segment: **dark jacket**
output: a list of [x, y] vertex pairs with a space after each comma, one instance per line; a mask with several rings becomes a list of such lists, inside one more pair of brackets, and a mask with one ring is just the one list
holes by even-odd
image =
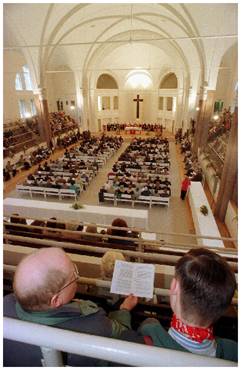
[[[111, 313], [109, 318], [103, 309], [99, 307], [98, 308], [97, 312], [89, 314], [82, 314], [71, 304], [67, 304], [58, 309], [53, 309], [50, 316], [56, 318], [70, 316], [69, 320], [53, 325], [53, 326], [78, 332], [97, 335], [107, 337], [121, 337], [122, 332], [131, 328], [130, 321], [130, 312], [125, 310], [119, 310]], [[42, 358], [40, 347], [15, 341], [4, 339], [4, 346], [3, 360], [4, 366], [29, 367], [42, 366], [41, 358]], [[65, 354], [64, 359], [67, 365], [72, 366], [101, 366], [101, 361], [100, 360], [72, 354]], [[3, 310], [4, 316], [18, 319], [16, 308], [16, 300], [14, 294], [10, 294], [4, 297], [3, 306]]]

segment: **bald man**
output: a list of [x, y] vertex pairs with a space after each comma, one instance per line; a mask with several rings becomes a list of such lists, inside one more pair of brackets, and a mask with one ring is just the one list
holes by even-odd
[[[121, 305], [119, 310], [111, 313], [107, 316], [104, 310], [91, 301], [78, 300], [72, 301], [75, 295], [77, 287], [78, 273], [77, 268], [63, 250], [59, 248], [43, 248], [24, 258], [17, 267], [13, 281], [14, 294], [10, 294], [4, 297], [4, 316], [15, 318], [36, 323], [48, 325], [71, 330], [79, 332], [117, 338], [121, 336], [123, 332], [131, 328], [130, 319], [130, 310], [137, 304], [137, 298], [132, 296], [127, 297]], [[4, 350], [4, 360], [6, 366], [42, 366], [39, 363], [41, 355], [38, 347], [10, 341], [5, 341]], [[80, 356], [68, 354], [67, 364], [73, 366], [97, 366], [99, 361]], [[21, 363], [16, 363], [18, 356], [16, 355], [20, 353]], [[10, 356], [14, 352], [16, 356]]]

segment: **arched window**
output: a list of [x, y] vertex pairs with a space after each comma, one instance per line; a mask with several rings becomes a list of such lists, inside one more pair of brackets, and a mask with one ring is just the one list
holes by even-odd
[[27, 65], [23, 65], [25, 66], [22, 66], [22, 71], [17, 73], [15, 79], [15, 90], [19, 91], [24, 90], [33, 90], [33, 87], [31, 78], [30, 71]]
[[20, 118], [24, 119], [26, 116], [26, 107], [25, 100], [21, 99], [18, 101], [19, 105]]
[[25, 89], [28, 90], [33, 90], [31, 78], [30, 71], [27, 65], [26, 65], [22, 67], [24, 80], [25, 84]]
[[15, 90], [23, 90], [23, 86], [22, 82], [21, 75], [20, 73], [17, 73], [15, 79]]
[[143, 89], [147, 89], [152, 87], [152, 79], [150, 75], [147, 71], [143, 70], [139, 70], [141, 71], [131, 71], [128, 75], [128, 77], [125, 86], [128, 87], [136, 89], [138, 88]]
[[97, 89], [118, 89], [118, 86], [114, 78], [108, 74], [103, 74], [99, 76], [97, 83]]
[[30, 102], [31, 116], [33, 116], [37, 115], [36, 107], [33, 99], [31, 99]]
[[159, 87], [161, 89], [176, 89], [178, 87], [178, 83], [176, 75], [173, 73], [168, 73], [162, 80]]

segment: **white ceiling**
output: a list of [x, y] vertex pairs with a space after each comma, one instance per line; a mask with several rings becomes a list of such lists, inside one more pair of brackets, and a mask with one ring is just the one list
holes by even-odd
[[14, 4], [4, 4], [4, 50], [21, 50], [28, 60], [38, 66], [39, 78], [47, 71], [52, 71], [66, 68], [81, 71], [107, 69], [119, 70], [137, 67], [161, 71], [167, 65], [171, 68], [178, 68], [190, 75], [194, 74], [198, 70], [203, 81], [207, 78], [213, 63], [219, 63], [223, 55], [237, 40], [237, 4], [169, 4], [165, 3], [157, 4], [142, 3], [138, 4], [83, 3], [75, 4], [34, 4], [18, 3]]

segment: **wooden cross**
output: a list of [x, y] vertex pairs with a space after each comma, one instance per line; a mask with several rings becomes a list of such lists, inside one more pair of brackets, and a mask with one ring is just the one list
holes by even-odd
[[137, 102], [136, 117], [138, 120], [139, 116], [139, 103], [144, 101], [142, 100], [144, 99], [140, 99], [138, 94], [136, 99], [133, 99], [134, 102]]

